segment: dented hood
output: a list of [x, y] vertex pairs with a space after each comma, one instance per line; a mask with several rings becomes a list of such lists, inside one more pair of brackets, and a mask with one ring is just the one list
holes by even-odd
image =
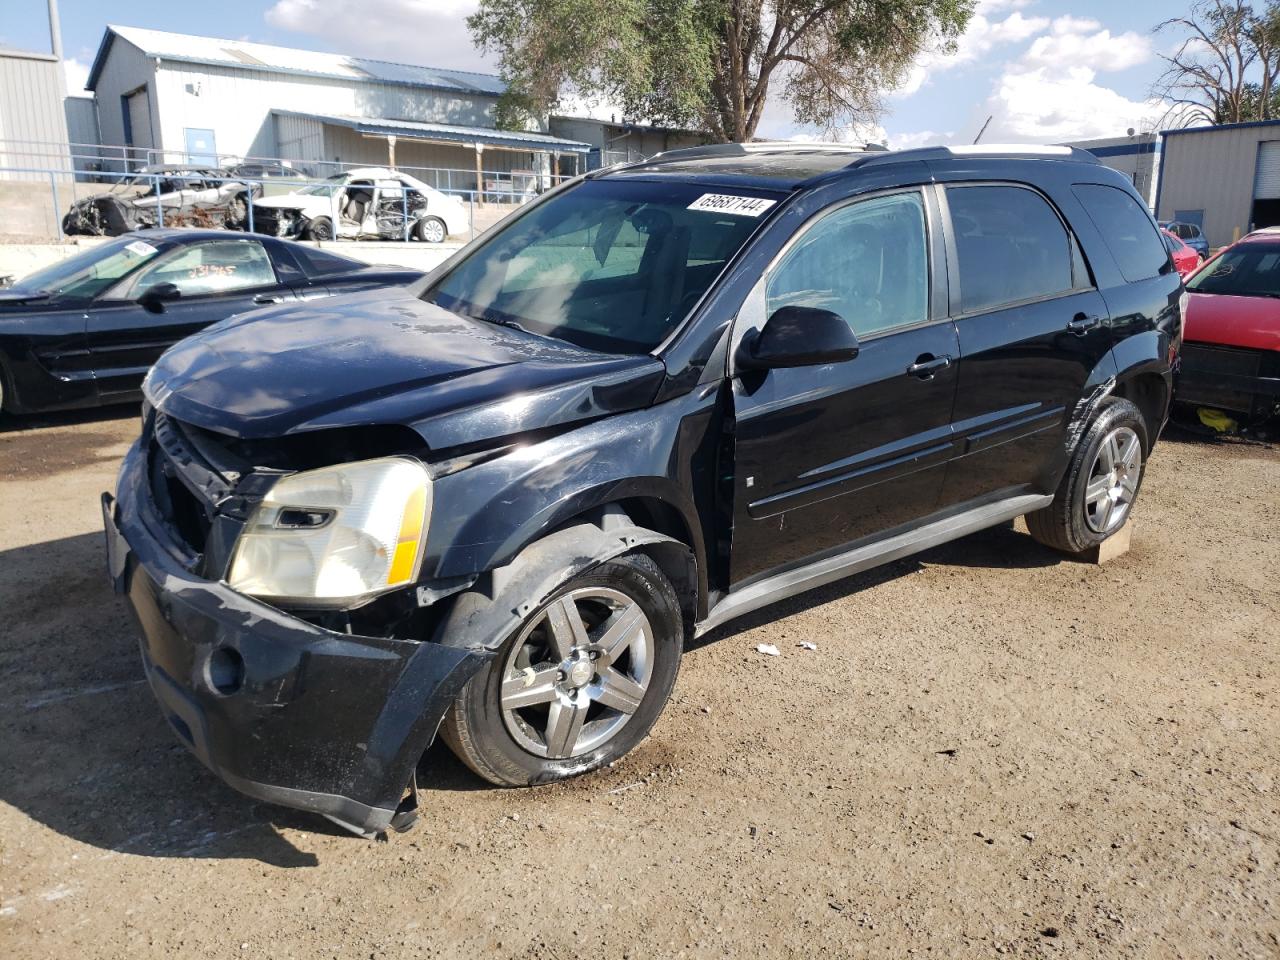
[[340, 426], [397, 423], [414, 427], [434, 450], [495, 438], [641, 407], [651, 402], [664, 373], [662, 362], [651, 356], [617, 356], [459, 316], [396, 290], [380, 290], [256, 312], [218, 323], [167, 351], [149, 374], [145, 387], [150, 402], [163, 412], [185, 422], [242, 438], [268, 437]]

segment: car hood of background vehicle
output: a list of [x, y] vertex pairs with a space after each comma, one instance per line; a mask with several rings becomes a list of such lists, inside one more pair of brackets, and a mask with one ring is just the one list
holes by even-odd
[[1188, 341], [1267, 350], [1280, 350], [1280, 299], [1267, 297], [1237, 296], [1190, 291], [1183, 337]]
[[398, 423], [413, 427], [435, 451], [642, 407], [652, 401], [665, 370], [653, 356], [616, 356], [459, 316], [399, 291], [383, 289], [299, 305], [273, 308], [231, 318], [179, 343], [160, 358], [144, 385], [150, 401], [163, 412], [185, 422], [242, 438], [261, 438], [334, 427]]

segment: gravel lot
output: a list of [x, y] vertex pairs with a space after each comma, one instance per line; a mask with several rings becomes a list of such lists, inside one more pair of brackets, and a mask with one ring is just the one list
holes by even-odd
[[[0, 433], [0, 955], [17, 958], [493, 956], [567, 958], [779, 955], [898, 957], [1043, 956], [1278, 957], [1280, 945], [1280, 449], [1169, 436], [1158, 448], [1137, 507], [1133, 552], [1101, 568], [1064, 560], [1032, 542], [1020, 525], [996, 529], [793, 600], [716, 633], [688, 652], [673, 701], [646, 744], [610, 771], [562, 785], [508, 792], [480, 784], [440, 746], [423, 761], [424, 817], [415, 831], [380, 844], [348, 836], [321, 819], [251, 802], [225, 787], [175, 743], [141, 678], [131, 621], [105, 585], [97, 499], [138, 426], [136, 408], [23, 422]], [[756, 654], [757, 643], [777, 644], [780, 658]]]

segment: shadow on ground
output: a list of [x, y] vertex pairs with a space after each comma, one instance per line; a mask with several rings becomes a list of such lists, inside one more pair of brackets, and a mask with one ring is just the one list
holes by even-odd
[[[90, 534], [0, 552], [0, 607], [14, 615], [0, 638], [0, 771], [0, 800], [52, 830], [111, 853], [161, 857], [249, 858], [288, 868], [316, 864], [316, 856], [299, 850], [279, 831], [283, 828], [345, 836], [345, 831], [320, 817], [253, 801], [228, 788], [180, 745], [163, 720], [142, 677], [134, 625], [123, 600], [115, 597], [106, 584], [101, 537]], [[998, 567], [1029, 567], [1058, 563], [1062, 559], [1009, 526], [996, 528], [792, 598], [715, 631], [692, 646], [700, 647], [820, 604], [831, 602], [934, 564]], [[420, 786], [427, 792], [489, 789], [438, 742], [427, 752], [419, 771]], [[423, 815], [431, 816], [429, 797]]]
[[0, 434], [55, 427], [81, 425], [130, 418], [136, 421], [140, 415], [140, 404], [135, 402], [74, 410], [29, 414], [13, 414], [5, 413], [0, 419]]

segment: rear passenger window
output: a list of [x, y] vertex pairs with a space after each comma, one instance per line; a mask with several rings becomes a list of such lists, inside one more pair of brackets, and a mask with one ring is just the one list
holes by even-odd
[[1146, 211], [1126, 192], [1111, 186], [1092, 184], [1077, 184], [1073, 189], [1106, 243], [1126, 281], [1133, 282], [1151, 278], [1172, 269], [1162, 238]]
[[[947, 194], [959, 262], [961, 312], [968, 313], [992, 309], [998, 306], [1066, 293], [1073, 288], [1074, 243], [1054, 210], [1040, 195], [1028, 189], [1009, 186], [965, 186], [948, 188]], [[1088, 283], [1082, 276], [1080, 286]]]

